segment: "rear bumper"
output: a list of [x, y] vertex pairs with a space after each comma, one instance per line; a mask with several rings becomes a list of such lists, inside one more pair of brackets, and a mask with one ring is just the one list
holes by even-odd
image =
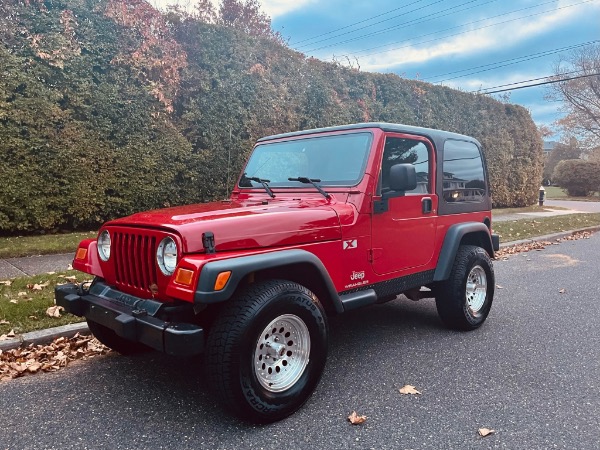
[[203, 328], [195, 324], [165, 321], [155, 316], [160, 308], [160, 303], [149, 300], [145, 300], [123, 294], [119, 297], [114, 295], [115, 291], [102, 283], [94, 283], [88, 292], [82, 292], [74, 285], [62, 285], [55, 288], [56, 304], [63, 307], [65, 311], [101, 324], [111, 329], [118, 335], [129, 340], [142, 343], [154, 349], [171, 355], [188, 356], [202, 353], [204, 345], [204, 332]]

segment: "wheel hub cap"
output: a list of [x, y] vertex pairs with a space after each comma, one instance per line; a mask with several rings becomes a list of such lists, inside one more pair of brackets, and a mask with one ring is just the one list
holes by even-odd
[[480, 265], [475, 265], [471, 270], [467, 278], [466, 289], [466, 297], [467, 305], [472, 314], [476, 314], [479, 313], [485, 303], [487, 292], [487, 279], [485, 271]]
[[290, 314], [286, 314], [278, 317], [266, 326], [258, 339], [254, 355], [254, 366], [257, 379], [264, 388], [272, 392], [282, 392], [293, 386], [302, 375], [309, 361], [310, 349], [310, 335], [307, 327], [303, 320], [297, 316]]

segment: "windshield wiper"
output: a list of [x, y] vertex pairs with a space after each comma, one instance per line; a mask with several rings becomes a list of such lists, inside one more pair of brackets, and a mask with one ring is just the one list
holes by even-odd
[[295, 181], [300, 182], [306, 184], [312, 184], [326, 199], [330, 199], [331, 195], [326, 192], [317, 184], [315, 184], [322, 181], [319, 179], [311, 179], [307, 177], [298, 177], [296, 178], [288, 178], [288, 181]]
[[275, 195], [267, 183], [271, 181], [266, 179], [262, 179], [258, 177], [244, 177], [248, 180], [257, 182], [261, 184], [270, 196], [271, 198], [275, 198]]

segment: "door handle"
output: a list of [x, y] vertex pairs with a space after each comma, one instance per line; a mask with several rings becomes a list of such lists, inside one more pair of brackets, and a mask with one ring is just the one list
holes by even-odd
[[424, 197], [422, 200], [422, 213], [424, 214], [428, 214], [432, 212], [432, 199], [429, 197]]

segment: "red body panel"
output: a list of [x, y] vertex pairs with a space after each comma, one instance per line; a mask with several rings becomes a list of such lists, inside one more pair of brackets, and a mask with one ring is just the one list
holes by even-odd
[[[176, 299], [192, 302], [200, 271], [206, 262], [293, 248], [311, 252], [323, 262], [338, 292], [435, 268], [448, 227], [457, 222], [456, 216], [438, 216], [438, 195], [431, 180], [428, 194], [415, 194], [390, 199], [388, 213], [373, 213], [374, 202], [382, 199], [376, 193], [381, 161], [386, 134], [379, 128], [368, 128], [374, 138], [362, 180], [354, 187], [326, 188], [332, 197], [328, 200], [309, 185], [293, 188], [273, 188], [276, 198], [271, 198], [264, 189], [236, 187], [229, 201], [177, 207], [140, 213], [107, 223], [103, 228], [119, 238], [114, 245], [121, 246], [108, 262], [100, 261], [95, 241], [85, 241], [80, 245], [89, 248], [86, 261], [74, 261], [74, 268], [102, 277], [122, 291], [144, 298], [154, 297], [164, 301]], [[194, 270], [193, 283], [189, 286], [181, 285], [158, 270], [155, 257], [140, 258], [130, 254], [137, 252], [152, 255], [160, 241], [167, 236], [173, 237], [177, 244], [180, 256], [178, 267]], [[202, 236], [208, 232], [214, 233], [216, 253], [205, 254]], [[482, 221], [491, 219], [489, 212], [463, 214], [459, 221]], [[430, 180], [436, 179], [436, 152], [431, 150]], [[433, 143], [422, 137], [394, 134], [387, 134], [420, 140], [433, 150]], [[423, 199], [431, 200], [432, 211], [423, 213]]]

